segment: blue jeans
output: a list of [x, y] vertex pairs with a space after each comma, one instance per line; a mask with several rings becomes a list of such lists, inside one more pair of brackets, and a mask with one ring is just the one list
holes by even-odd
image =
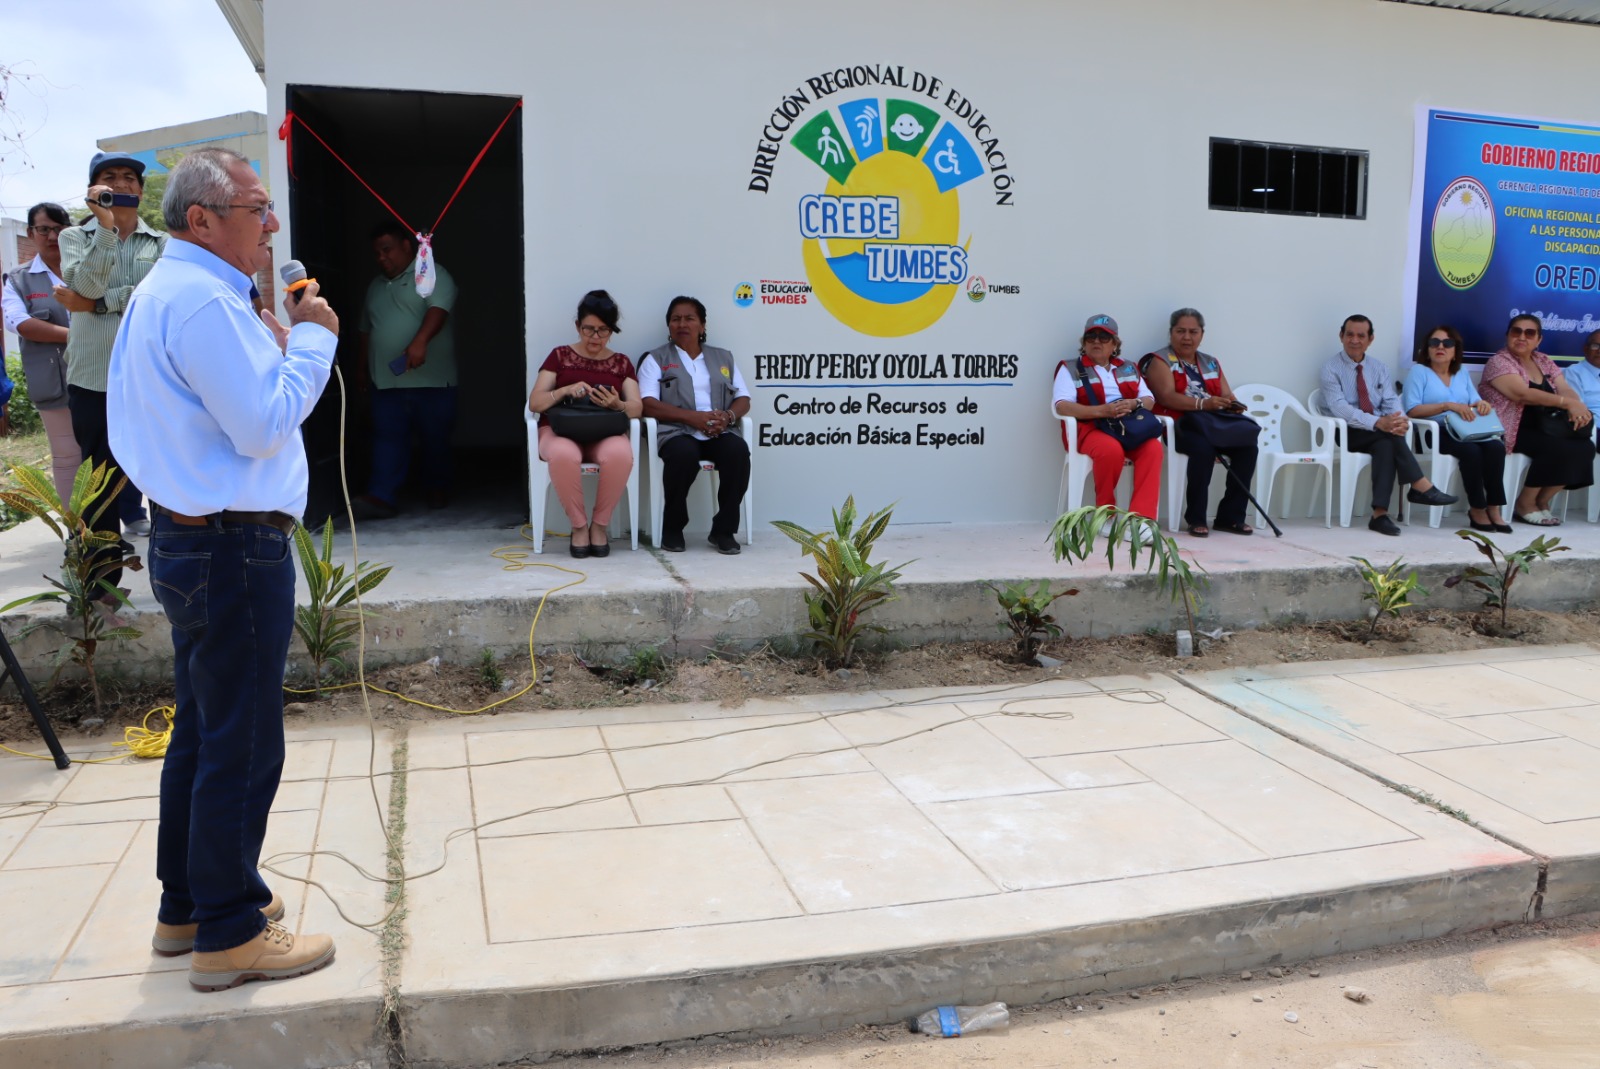
[[285, 754], [282, 687], [293, 623], [296, 572], [287, 535], [272, 526], [216, 522], [206, 527], [178, 525], [166, 514], [156, 514], [150, 539], [149, 570], [152, 589], [171, 623], [175, 655], [176, 718], [161, 777], [156, 871], [163, 888], [158, 918], [165, 924], [198, 924], [194, 950], [220, 951], [246, 943], [264, 928], [270, 893], [257, 871], [270, 808], [277, 790]]
[[409, 467], [413, 432], [420, 440], [422, 451], [422, 473], [424, 486], [427, 492], [448, 492], [451, 480], [450, 443], [456, 412], [457, 387], [397, 388], [371, 390], [371, 409], [374, 431], [372, 470], [368, 485], [368, 494], [390, 504], [397, 504]]

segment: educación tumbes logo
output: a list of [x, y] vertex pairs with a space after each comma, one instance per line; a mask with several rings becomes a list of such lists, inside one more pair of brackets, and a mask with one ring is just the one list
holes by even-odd
[[1494, 209], [1487, 190], [1478, 180], [1470, 177], [1460, 177], [1449, 183], [1437, 202], [1431, 228], [1431, 246], [1438, 275], [1446, 284], [1457, 290], [1468, 290], [1484, 277], [1493, 258], [1496, 232]]
[[794, 147], [826, 174], [823, 192], [802, 195], [797, 206], [805, 274], [818, 299], [836, 319], [863, 333], [882, 337], [912, 334], [938, 321], [967, 280], [970, 237], [960, 242], [960, 186], [984, 174], [983, 159], [963, 132], [931, 108], [910, 100], [866, 97], [815, 114], [790, 140]]

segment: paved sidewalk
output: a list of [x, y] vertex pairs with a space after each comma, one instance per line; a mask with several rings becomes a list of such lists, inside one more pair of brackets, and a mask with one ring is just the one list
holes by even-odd
[[1539, 905], [1546, 916], [1600, 910], [1600, 650], [1578, 646], [1480, 652], [1470, 657], [1455, 655], [1293, 665], [1198, 674], [1191, 678], [1203, 690], [1295, 738], [1390, 782], [1426, 793], [1508, 843], [1547, 861], [1547, 876]]
[[[315, 976], [205, 996], [187, 989], [182, 960], [152, 957], [154, 764], [83, 765], [58, 774], [45, 762], [0, 760], [0, 805], [37, 798], [77, 804], [0, 819], [0, 894], [23, 924], [0, 970], [0, 1063], [39, 1068], [96, 1064], [384, 1065], [387, 1037], [377, 1025], [384, 995], [397, 999], [404, 1049], [411, 1066], [491, 1064], [524, 1056], [705, 1035], [806, 1031], [901, 1018], [940, 1002], [1037, 1001], [1076, 992], [1128, 987], [1440, 935], [1528, 916], [1542, 875], [1532, 844], [1479, 831], [1286, 734], [1306, 730], [1293, 719], [1363, 707], [1288, 687], [1267, 701], [1259, 688], [1285, 680], [1391, 675], [1360, 695], [1399, 694], [1410, 671], [1416, 703], [1441, 689], [1428, 672], [1471, 685], [1483, 704], [1469, 717], [1415, 719], [1386, 706], [1366, 730], [1470, 732], [1486, 747], [1566, 739], [1589, 759], [1577, 727], [1600, 700], [1577, 689], [1600, 674], [1600, 650], [1572, 647], [1260, 670], [1253, 674], [1058, 680], [1019, 688], [837, 695], [748, 703], [736, 709], [686, 704], [433, 721], [409, 728], [406, 794], [408, 910], [395, 990], [385, 989], [375, 938], [338, 920], [323, 893], [275, 876], [296, 929], [334, 931], [340, 958]], [[358, 726], [291, 731], [291, 777], [280, 797], [268, 851], [339, 850], [374, 873], [383, 871], [383, 841], [366, 780], [366, 730]], [[1527, 751], [1499, 804], [1535, 808], [1546, 823], [1569, 823], [1576, 813], [1565, 743]], [[326, 854], [309, 866], [353, 916], [376, 919], [383, 889]], [[1591, 901], [1595, 884], [1578, 843], [1544, 890], [1545, 914]], [[1200, 689], [1248, 707], [1243, 716]], [[379, 736], [380, 768], [394, 740]]]

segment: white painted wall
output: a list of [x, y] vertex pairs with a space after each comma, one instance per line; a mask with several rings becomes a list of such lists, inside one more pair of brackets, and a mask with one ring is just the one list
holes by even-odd
[[[1163, 341], [1170, 308], [1197, 305], [1211, 324], [1204, 348], [1221, 357], [1234, 384], [1264, 379], [1305, 395], [1347, 312], [1363, 311], [1377, 322], [1376, 356], [1397, 361], [1408, 346], [1401, 333], [1414, 108], [1419, 104], [1600, 122], [1592, 80], [1598, 29], [1363, 0], [1158, 0], [1105, 3], [929, 0], [916, 4], [826, 0], [800, 5], [704, 0], [596, 0], [580, 4], [455, 0], [447, 16], [430, 0], [387, 0], [377, 21], [370, 2], [277, 0], [266, 6], [269, 129], [278, 128], [289, 83], [523, 95], [525, 99], [527, 349], [531, 365], [571, 334], [572, 309], [584, 289], [603, 284], [622, 302], [625, 332], [613, 345], [632, 355], [665, 339], [660, 320], [673, 293], [693, 293], [709, 305], [711, 342], [732, 348], [753, 380], [753, 352], [1016, 352], [1022, 371], [1014, 387], [977, 390], [978, 416], [929, 420], [953, 431], [973, 421], [987, 428], [984, 447], [947, 451], [894, 447], [757, 449], [758, 517], [818, 522], [850, 491], [867, 507], [898, 500], [897, 521], [1044, 519], [1053, 511], [1061, 448], [1047, 405], [1051, 374], [1092, 312], [1116, 315], [1134, 356]], [[980, 182], [962, 190], [962, 235], [971, 234], [973, 273], [1022, 287], [1021, 296], [956, 301], [938, 324], [905, 339], [858, 336], [818, 306], [736, 309], [731, 292], [739, 281], [803, 277], [794, 202], [821, 187], [818, 171], [785, 145], [769, 195], [745, 191], [761, 126], [780, 96], [813, 75], [863, 61], [934, 73], [982, 106], [1001, 140], [1016, 182], [1014, 207], [992, 207]], [[1370, 150], [1368, 219], [1344, 221], [1209, 211], [1206, 202], [1210, 135]], [[826, 417], [777, 420], [770, 390], [757, 390], [757, 420], [810, 430], [830, 425]], [[290, 186], [280, 141], [269, 154], [273, 188]], [[948, 399], [959, 391], [902, 389], [897, 399]], [[286, 231], [276, 254], [290, 256]]]

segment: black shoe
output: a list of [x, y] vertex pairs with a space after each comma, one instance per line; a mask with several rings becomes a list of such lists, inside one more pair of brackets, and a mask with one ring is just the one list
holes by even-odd
[[1509, 534], [1513, 532], [1513, 528], [1508, 524], [1500, 523], [1490, 524], [1493, 531], [1497, 533]]
[[741, 553], [741, 548], [734, 535], [713, 533], [708, 536], [708, 541], [719, 553], [727, 555], [735, 555]]
[[1469, 519], [1469, 525], [1471, 529], [1476, 531], [1492, 533], [1496, 531], [1496, 526], [1491, 523], [1479, 523]]
[[595, 558], [603, 558], [609, 556], [610, 548], [609, 542], [599, 543], [590, 543], [588, 555]]
[[1454, 504], [1460, 499], [1456, 496], [1442, 492], [1437, 486], [1431, 486], [1427, 491], [1418, 491], [1413, 488], [1407, 491], [1407, 499], [1410, 503], [1430, 506], [1444, 506]]
[[569, 543], [569, 550], [571, 557], [579, 559], [586, 558], [592, 555], [592, 547], [589, 545], [578, 545], [574, 543]]
[[1394, 536], [1400, 535], [1401, 529], [1390, 516], [1386, 513], [1373, 516], [1369, 521], [1368, 525], [1369, 529], [1383, 535]]
[[683, 534], [679, 532], [675, 534], [663, 532], [659, 549], [669, 552], [678, 553], [685, 551], [686, 546]]

